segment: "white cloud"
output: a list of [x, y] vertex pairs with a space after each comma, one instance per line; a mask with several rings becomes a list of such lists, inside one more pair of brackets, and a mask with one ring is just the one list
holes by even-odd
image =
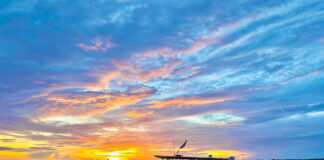
[[216, 113], [209, 113], [192, 116], [188, 117], [181, 118], [178, 120], [181, 120], [196, 124], [207, 125], [227, 125], [239, 123], [245, 120], [245, 118], [233, 115], [223, 112], [218, 112]]

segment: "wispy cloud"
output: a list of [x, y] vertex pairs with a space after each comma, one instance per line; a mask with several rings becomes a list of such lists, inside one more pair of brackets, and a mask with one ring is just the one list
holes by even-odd
[[235, 98], [229, 97], [215, 97], [210, 98], [210, 97], [205, 98], [201, 97], [178, 97], [178, 98], [155, 101], [152, 101], [148, 103], [148, 104], [152, 105], [149, 107], [156, 108], [173, 107], [192, 106], [203, 105], [215, 103], [222, 102], [234, 99]]
[[204, 125], [219, 126], [236, 125], [245, 120], [245, 118], [236, 116], [226, 113], [216, 112], [218, 113], [209, 113], [192, 116], [182, 118], [178, 119], [181, 120], [192, 123]]
[[115, 44], [111, 42], [109, 37], [105, 37], [100, 36], [96, 37], [92, 40], [91, 40], [90, 44], [88, 44], [80, 43], [76, 45], [82, 49], [87, 52], [90, 51], [103, 51], [103, 52], [107, 51], [107, 50], [115, 47]]

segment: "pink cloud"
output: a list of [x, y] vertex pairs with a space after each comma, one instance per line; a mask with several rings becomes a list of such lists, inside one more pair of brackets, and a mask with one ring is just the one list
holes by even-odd
[[79, 43], [77, 46], [83, 49], [83, 50], [87, 52], [90, 51], [106, 51], [111, 48], [114, 48], [115, 46], [115, 44], [111, 42], [109, 37], [104, 38], [101, 36], [97, 36], [99, 37], [94, 38], [89, 45], [83, 43]]
[[195, 53], [200, 51], [211, 45], [217, 44], [221, 42], [220, 39], [221, 38], [203, 38], [197, 40], [186, 48], [184, 49], [180, 49], [164, 48], [160, 48], [142, 53], [139, 54], [139, 57], [148, 57], [152, 59], [156, 59], [160, 56], [170, 58], [176, 59], [177, 55], [185, 55]]
[[282, 81], [277, 84], [281, 85], [286, 84], [292, 81], [301, 79], [307, 76], [316, 74], [320, 73], [324, 71], [323, 67], [322, 69], [320, 69], [310, 72], [304, 74], [298, 75], [289, 79]]
[[196, 97], [179, 97], [177, 98], [164, 100], [160, 100], [148, 102], [148, 104], [152, 105], [149, 107], [152, 108], [160, 108], [178, 106], [196, 106], [209, 104], [222, 102], [232, 100], [236, 98], [234, 97], [217, 97], [209, 98], [211, 97], [206, 98]]

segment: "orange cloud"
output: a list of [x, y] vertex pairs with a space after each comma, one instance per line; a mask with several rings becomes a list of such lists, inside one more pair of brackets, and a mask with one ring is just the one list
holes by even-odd
[[[179, 49], [163, 48], [139, 54], [135, 54], [125, 61], [112, 61], [112, 65], [108, 70], [93, 74], [89, 73], [88, 76], [96, 78], [96, 81], [84, 83], [74, 83], [54, 85], [44, 90], [43, 92], [28, 98], [23, 103], [31, 100], [40, 99], [45, 99], [48, 103], [38, 109], [37, 111], [43, 118], [65, 115], [78, 116], [91, 116], [105, 113], [114, 109], [119, 106], [122, 106], [134, 104], [152, 95], [151, 93], [146, 93], [150, 88], [141, 87], [135, 90], [131, 90], [130, 93], [120, 93], [119, 95], [103, 94], [94, 95], [73, 93], [69, 94], [57, 94], [53, 92], [73, 89], [108, 92], [112, 90], [110, 85], [121, 85], [127, 82], [146, 82], [156, 78], [167, 78], [191, 69], [191, 66], [180, 70], [175, 70], [175, 68], [181, 64], [181, 61], [177, 59], [176, 55], [183, 55], [199, 51], [212, 44], [220, 42], [214, 38], [203, 38], [197, 40], [191, 45], [184, 49]], [[153, 108], [160, 108], [165, 106], [180, 105], [189, 106], [221, 102], [229, 99], [227, 98], [181, 98], [177, 99], [149, 102]], [[92, 40], [90, 44], [78, 44], [79, 47], [86, 51], [105, 51], [115, 46], [108, 37], [99, 36]], [[152, 58], [156, 58], [156, 55], [160, 55], [164, 57], [168, 57], [172, 59], [166, 62], [165, 62], [160, 66], [152, 69], [143, 67], [141, 63], [137, 63], [137, 58], [143, 58], [147, 57]], [[146, 116], [147, 114], [131, 112], [127, 115], [131, 117], [137, 117]], [[192, 71], [192, 74], [185, 74], [190, 76], [199, 73], [199, 71]]]
[[109, 90], [109, 86], [113, 80], [119, 82], [118, 86], [124, 82], [146, 82], [152, 79], [160, 77], [165, 78], [169, 76], [174, 73], [175, 73], [174, 68], [181, 64], [181, 61], [175, 60], [164, 63], [161, 67], [159, 67], [147, 70], [141, 68], [139, 65], [135, 64], [130, 64], [130, 62], [122, 62], [112, 61], [114, 68], [108, 71], [102, 73], [98, 73], [94, 75], [98, 79], [96, 82], [84, 84], [83, 86], [80, 86], [80, 88], [84, 88], [90, 90]]
[[154, 111], [141, 112], [131, 111], [132, 112], [127, 112], [125, 115], [129, 117], [136, 118], [140, 118], [148, 116], [154, 114]]
[[52, 117], [65, 115], [69, 115], [77, 117], [86, 117], [103, 114], [119, 106], [123, 106], [133, 104], [138, 102], [152, 95], [147, 88], [143, 87], [144, 88], [138, 89], [138, 88], [134, 91], [130, 93], [123, 93], [117, 94], [109, 93], [87, 94], [78, 93], [68, 94], [64, 94], [50, 95], [46, 98], [47, 104], [41, 107], [37, 110], [38, 114], [41, 118], [48, 118]]
[[172, 61], [170, 62], [165, 64], [161, 67], [154, 69], [152, 69], [146, 72], [139, 74], [139, 78], [143, 81], [145, 82], [157, 77], [160, 77], [165, 78], [171, 74], [174, 73], [174, 68], [180, 64], [180, 61]]

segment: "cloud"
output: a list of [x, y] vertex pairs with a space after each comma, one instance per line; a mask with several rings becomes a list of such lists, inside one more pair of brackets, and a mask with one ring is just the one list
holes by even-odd
[[251, 116], [247, 119], [246, 123], [267, 123], [265, 122], [281, 119], [287, 117], [291, 117], [298, 116], [299, 114], [303, 115], [304, 114], [308, 116], [312, 116], [312, 115], [316, 116], [317, 115], [321, 115], [321, 113], [324, 109], [324, 104], [320, 103], [318, 104], [313, 104], [301, 105], [286, 107], [282, 107], [274, 109], [268, 109], [262, 112], [263, 113], [258, 113], [258, 115], [253, 115]]
[[3, 151], [7, 151], [14, 150], [14, 148], [6, 147], [0, 147], [0, 150]]
[[[192, 2], [180, 1], [171, 4], [167, 1], [138, 2], [130, 1], [125, 2], [100, 0], [91, 2], [81, 2], [75, 5], [68, 1], [37, 1], [16, 3], [4, 2], [0, 14], [1, 29], [0, 46], [2, 52], [0, 60], [0, 150], [5, 153], [0, 155], [0, 159], [34, 159], [38, 158], [57, 159], [96, 159], [98, 155], [107, 155], [125, 160], [130, 159], [150, 159], [156, 154], [172, 154], [173, 143], [182, 143], [184, 138], [188, 138], [190, 144], [183, 154], [200, 156], [207, 153], [223, 157], [240, 153], [248, 153], [252, 156], [275, 155], [286, 157], [322, 156], [323, 118], [323, 45], [317, 41], [323, 37], [323, 4], [317, 1], [261, 2], [244, 1], [240, 2], [225, 1], [221, 2], [203, 1]], [[110, 52], [108, 54], [83, 54], [83, 52], [96, 53]]]
[[131, 111], [124, 114], [126, 115], [126, 116], [134, 118], [140, 118], [149, 116], [155, 113], [154, 112], [154, 111], [139, 112], [135, 111]]
[[55, 152], [40, 152], [36, 153], [33, 153], [29, 155], [31, 158], [36, 159], [43, 159], [53, 157]]
[[95, 37], [92, 41], [91, 39], [91, 44], [89, 45], [82, 43], [78, 43], [80, 44], [76, 45], [82, 49], [87, 52], [90, 51], [99, 51], [106, 52], [107, 50], [115, 47], [115, 44], [111, 42], [109, 37], [105, 37], [99, 36], [97, 37]]
[[108, 16], [107, 20], [103, 20], [106, 22], [113, 23], [119, 23], [121, 24], [126, 23], [132, 21], [131, 18], [134, 11], [134, 10], [145, 7], [145, 5], [135, 5], [131, 6], [128, 6], [123, 9], [119, 10], [120, 11], [115, 12]]
[[177, 119], [180, 120], [182, 120], [187, 122], [196, 124], [201, 125], [221, 126], [236, 125], [244, 121], [245, 119], [245, 118], [237, 116], [232, 115], [227, 113], [222, 112], [219, 112], [215, 113], [208, 113], [200, 114], [192, 116], [188, 116], [181, 118]]
[[16, 140], [17, 139], [0, 139], [0, 141], [5, 142], [12, 142]]
[[[168, 58], [175, 58], [178, 56], [182, 56], [188, 54], [193, 54], [202, 50], [208, 47], [208, 46], [220, 43], [220, 40], [213, 38], [207, 39], [201, 39], [195, 40], [192, 44], [188, 46], [184, 49], [179, 49], [165, 48], [161, 48], [154, 50], [145, 52], [144, 55], [145, 56], [149, 57], [152, 59], [157, 59], [159, 55], [160, 56]], [[144, 56], [142, 54], [138, 56]]]
[[55, 148], [47, 147], [29, 147], [29, 149], [34, 150], [57, 150]]
[[150, 108], [157, 108], [172, 107], [176, 107], [193, 106], [197, 106], [209, 104], [222, 102], [232, 100], [235, 98], [233, 97], [179, 97], [177, 98], [169, 99], [152, 101], [148, 102]]
[[1, 147], [0, 145], [0, 151], [5, 151], [20, 152], [28, 152], [37, 151], [52, 150], [56, 150], [56, 149], [49, 147], [35, 147], [23, 148], [19, 148], [5, 147]]
[[70, 94], [57, 94], [49, 95], [46, 100], [47, 104], [43, 105], [42, 107], [38, 108], [38, 116], [40, 117], [47, 118], [66, 115], [65, 116], [87, 117], [97, 115], [104, 114], [109, 111], [117, 107], [129, 105], [134, 104], [153, 94], [152, 90], [145, 90], [142, 92], [131, 92], [133, 91], [125, 92], [116, 92], [106, 93], [102, 92], [92, 93], [83, 93], [85, 92], [74, 93], [72, 97]]

